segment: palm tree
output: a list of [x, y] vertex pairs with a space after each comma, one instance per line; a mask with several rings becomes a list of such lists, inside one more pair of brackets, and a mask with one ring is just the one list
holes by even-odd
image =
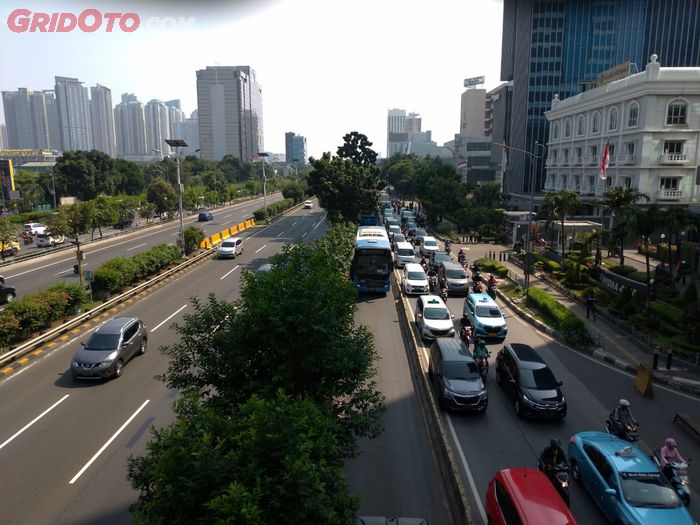
[[644, 248], [646, 268], [646, 282], [648, 298], [647, 299], [647, 311], [650, 311], [651, 298], [649, 248], [651, 235], [658, 229], [659, 221], [659, 210], [658, 205], [654, 204], [645, 209], [636, 209], [633, 216], [632, 227], [633, 234], [637, 237], [641, 238]]
[[551, 217], [555, 217], [560, 221], [561, 229], [562, 259], [562, 267], [565, 263], [565, 250], [566, 246], [565, 225], [565, 220], [568, 215], [575, 213], [580, 206], [580, 201], [579, 197], [575, 192], [567, 190], [562, 191], [546, 193], [542, 206], [549, 212]]
[[628, 235], [629, 219], [630, 214], [640, 202], [649, 202], [650, 198], [646, 193], [639, 192], [636, 188], [631, 188], [613, 187], [606, 191], [603, 197], [602, 203], [605, 209], [611, 212], [617, 212], [616, 215], [619, 219], [619, 223], [615, 227], [620, 244], [620, 266], [624, 269], [624, 242]]

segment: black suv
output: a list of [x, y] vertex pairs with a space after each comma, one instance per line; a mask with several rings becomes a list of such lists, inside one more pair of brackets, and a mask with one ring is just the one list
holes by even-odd
[[511, 343], [505, 345], [498, 353], [496, 359], [496, 378], [498, 383], [512, 400], [516, 414], [520, 416], [530, 415], [536, 416], [562, 418], [566, 416], [567, 408], [566, 401], [560, 389], [562, 382], [557, 381], [550, 369], [533, 348], [528, 345], [519, 343]]
[[472, 355], [462, 341], [456, 338], [437, 338], [430, 347], [429, 377], [435, 389], [440, 409], [450, 408], [455, 410], [484, 412], [488, 404], [488, 395]]

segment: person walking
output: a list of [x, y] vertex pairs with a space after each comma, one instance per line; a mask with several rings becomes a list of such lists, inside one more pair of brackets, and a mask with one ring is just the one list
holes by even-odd
[[589, 319], [591, 312], [593, 317], [593, 321], [596, 321], [596, 312], [595, 308], [596, 302], [596, 298], [593, 290], [590, 290], [585, 299], [586, 303], [586, 318]]

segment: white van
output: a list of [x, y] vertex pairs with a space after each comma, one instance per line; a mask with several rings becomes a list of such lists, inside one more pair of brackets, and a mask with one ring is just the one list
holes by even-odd
[[415, 252], [413, 247], [410, 243], [406, 242], [397, 242], [395, 250], [395, 263], [398, 268], [403, 268], [407, 263], [411, 263], [415, 262]]

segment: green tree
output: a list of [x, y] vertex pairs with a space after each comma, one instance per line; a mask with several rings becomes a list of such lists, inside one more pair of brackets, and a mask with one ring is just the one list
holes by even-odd
[[191, 225], [184, 229], [184, 246], [185, 254], [190, 254], [197, 250], [201, 241], [205, 238], [204, 231], [199, 226]]
[[616, 224], [613, 229], [613, 237], [620, 245], [619, 255], [620, 257], [620, 267], [624, 269], [624, 243], [628, 236], [628, 232], [632, 210], [641, 202], [647, 202], [650, 200], [648, 195], [640, 192], [634, 188], [613, 187], [606, 191], [601, 202], [605, 209], [616, 214]]
[[371, 147], [373, 143], [369, 141], [367, 136], [356, 131], [352, 131], [343, 137], [344, 142], [337, 150], [337, 156], [341, 158], [350, 160], [357, 165], [369, 168], [375, 168], [377, 158], [377, 154]]
[[143, 193], [146, 188], [146, 179], [144, 174], [140, 167], [135, 163], [122, 159], [114, 159], [114, 170], [118, 175], [118, 183], [116, 189], [117, 193], [124, 193], [128, 195], [137, 195]]
[[96, 173], [95, 166], [84, 156], [84, 152], [70, 151], [65, 153], [58, 159], [54, 168], [54, 172], [56, 188], [59, 195], [68, 196], [73, 196], [82, 201], [93, 199], [97, 194], [95, 182], [95, 177]]
[[309, 523], [344, 525], [353, 522], [359, 501], [349, 494], [342, 465], [342, 457], [335, 441], [336, 423], [310, 400], [294, 398], [278, 392], [268, 400], [253, 396], [227, 415], [204, 405], [191, 391], [175, 404], [176, 422], [163, 429], [155, 430], [145, 457], [129, 457], [128, 474], [132, 487], [140, 492], [133, 510], [134, 523], [153, 525], [188, 525], [198, 523], [210, 523], [214, 525], [279, 525]]
[[139, 217], [146, 219], [147, 223], [155, 216], [156, 210], [156, 205], [147, 201], [146, 203], [142, 203], [139, 209]]
[[159, 177], [151, 182], [147, 190], [147, 201], [155, 205], [155, 212], [158, 214], [169, 213], [175, 210], [178, 205], [177, 195], [172, 185], [164, 179]]
[[144, 175], [145, 183], [149, 185], [159, 178], [166, 179], [167, 177], [167, 171], [164, 165], [160, 162], [156, 162], [148, 165], [143, 169]]
[[[682, 230], [691, 223], [690, 213], [687, 208], [677, 207], [676, 206], [665, 208], [657, 218], [664, 233], [667, 241], [668, 249], [668, 262], [670, 275], [673, 276], [675, 267], [673, 256], [672, 247], [673, 237], [676, 236], [676, 241]], [[679, 260], [681, 254], [677, 252], [677, 260]]]
[[222, 171], [217, 169], [218, 170], [214, 170], [205, 172], [201, 175], [201, 180], [204, 185], [210, 190], [214, 191], [222, 195], [225, 193], [227, 182]]
[[565, 255], [566, 244], [565, 221], [567, 216], [575, 213], [580, 206], [580, 200], [578, 195], [572, 191], [565, 190], [556, 192], [550, 192], [546, 194], [542, 205], [551, 212], [550, 213], [560, 221], [561, 235], [562, 261], [563, 266], [566, 260]]
[[54, 233], [64, 236], [71, 240], [76, 247], [76, 257], [78, 265], [80, 284], [83, 285], [83, 276], [82, 265], [83, 255], [81, 249], [80, 235], [87, 233], [92, 223], [93, 206], [87, 203], [78, 203], [59, 207], [58, 212], [50, 216], [48, 222], [49, 230]]
[[103, 238], [102, 227], [106, 227], [117, 222], [119, 215], [118, 210], [108, 198], [102, 195], [86, 204], [92, 207], [90, 215], [91, 221], [90, 225], [91, 229], [91, 238], [94, 238], [95, 229], [99, 231], [100, 238]]
[[644, 247], [646, 276], [645, 281], [649, 298], [647, 302], [647, 310], [650, 310], [650, 300], [651, 294], [650, 281], [651, 277], [649, 256], [650, 242], [651, 235], [658, 229], [659, 213], [659, 207], [655, 204], [653, 204], [646, 209], [636, 208], [633, 214], [632, 229], [634, 235], [641, 240]]
[[382, 166], [382, 172], [384, 177], [390, 185], [392, 185], [402, 198], [411, 199], [415, 198], [416, 188], [416, 184], [419, 178], [426, 175], [429, 170], [429, 166], [425, 160], [413, 154], [392, 157], [392, 162]]
[[6, 217], [0, 217], [0, 256], [3, 262], [5, 261], [5, 248], [11, 249], [12, 245], [12, 242], [16, 242], [18, 232], [16, 225], [12, 224]]
[[473, 192], [473, 200], [477, 205], [488, 208], [497, 208], [502, 207], [504, 203], [502, 191], [499, 183], [494, 182], [492, 183], [487, 183], [476, 187]]

